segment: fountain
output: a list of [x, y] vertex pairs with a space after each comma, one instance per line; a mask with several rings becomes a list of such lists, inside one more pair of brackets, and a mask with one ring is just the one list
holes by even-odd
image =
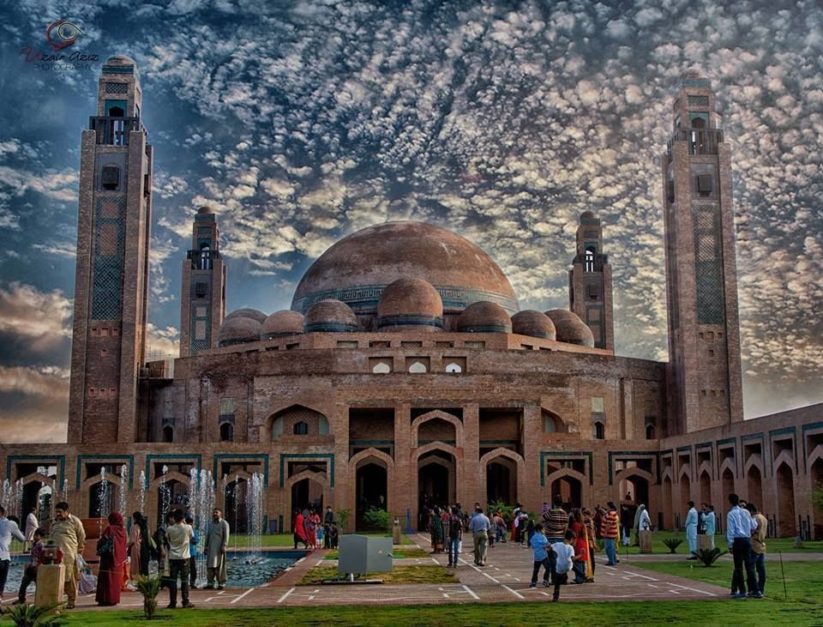
[[161, 516], [161, 524], [165, 524], [168, 513], [170, 511], [171, 499], [171, 492], [166, 483], [166, 477], [168, 470], [168, 465], [162, 465], [162, 472], [161, 481], [158, 489], [160, 494], [161, 502], [160, 512]]
[[124, 463], [120, 468], [119, 479], [120, 477], [119, 500], [119, 511], [124, 517], [128, 517], [127, 510], [127, 467]]
[[98, 493], [98, 514], [99, 518], [107, 518], [110, 513], [110, 488], [107, 478], [105, 466], [101, 468], [100, 474], [101, 478], [100, 489]]
[[139, 476], [139, 511], [145, 515], [145, 504], [146, 482], [146, 478], [145, 471], [141, 469]]

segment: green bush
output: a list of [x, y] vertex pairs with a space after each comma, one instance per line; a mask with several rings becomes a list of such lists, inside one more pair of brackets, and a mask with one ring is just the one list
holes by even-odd
[[369, 507], [363, 515], [363, 522], [366, 527], [379, 531], [391, 532], [391, 515], [385, 510], [373, 507]]
[[144, 617], [148, 620], [152, 620], [157, 607], [157, 602], [156, 598], [160, 590], [161, 580], [160, 576], [140, 576], [135, 579], [137, 589], [143, 597], [143, 603]]
[[503, 518], [507, 523], [511, 522], [513, 515], [514, 506], [508, 505], [503, 502], [490, 502], [488, 505], [488, 511], [493, 515], [496, 511], [500, 511]]
[[729, 552], [715, 547], [711, 549], [700, 549], [692, 553], [696, 558], [702, 562], [704, 566], [708, 567], [713, 565], [715, 561]]
[[37, 607], [32, 604], [18, 604], [5, 607], [0, 609], [0, 615], [11, 620], [16, 627], [33, 627], [59, 625], [63, 624], [59, 616], [51, 613], [58, 605], [46, 607]]
[[664, 545], [669, 548], [671, 554], [675, 553], [678, 546], [683, 543], [682, 539], [675, 537], [671, 537], [663, 540]]

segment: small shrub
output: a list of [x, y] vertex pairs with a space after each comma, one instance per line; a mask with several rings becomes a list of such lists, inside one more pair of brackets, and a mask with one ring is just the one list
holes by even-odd
[[59, 615], [50, 613], [60, 605], [56, 605], [45, 607], [37, 607], [33, 604], [20, 604], [13, 605], [0, 609], [0, 615], [11, 620], [16, 627], [34, 627], [58, 625], [63, 625]]
[[670, 550], [670, 554], [675, 554], [677, 547], [683, 543], [682, 539], [674, 537], [670, 537], [663, 540], [663, 544]]
[[337, 519], [339, 526], [339, 531], [345, 533], [347, 528], [348, 521], [351, 515], [351, 511], [348, 509], [342, 509], [337, 511]]
[[161, 584], [161, 578], [158, 576], [141, 576], [136, 578], [136, 583], [137, 589], [143, 597], [143, 603], [144, 617], [148, 620], [152, 620], [157, 608], [157, 596], [160, 590]]
[[363, 523], [369, 528], [380, 531], [391, 532], [391, 518], [388, 512], [382, 509], [371, 507], [363, 515]]
[[711, 549], [700, 549], [692, 553], [699, 560], [707, 567], [712, 566], [717, 559], [728, 553], [728, 551], [724, 551], [716, 547]]

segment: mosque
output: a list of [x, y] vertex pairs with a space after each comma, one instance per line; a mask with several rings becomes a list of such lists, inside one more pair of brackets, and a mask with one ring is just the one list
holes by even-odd
[[0, 467], [9, 481], [22, 486], [22, 509], [41, 506], [44, 489], [67, 498], [82, 517], [99, 514], [102, 470], [113, 488], [104, 494], [115, 503], [122, 493], [131, 512], [142, 487], [148, 515], [157, 516], [163, 484], [175, 502], [186, 502], [192, 471], [210, 470], [218, 482], [217, 501], [241, 532], [247, 524], [247, 495], [252, 474], [263, 476], [267, 528], [289, 530], [292, 510], [312, 504], [350, 512], [349, 529], [361, 527], [365, 508], [380, 507], [413, 528], [425, 503], [519, 502], [534, 512], [558, 493], [572, 507], [627, 499], [647, 505], [656, 527], [679, 527], [690, 499], [725, 509], [726, 495], [734, 490], [766, 512], [773, 535], [823, 537], [823, 513], [812, 506], [813, 488], [823, 482], [823, 404], [743, 421], [730, 151], [709, 81], [694, 73], [684, 75], [673, 101], [671, 140], [661, 150], [670, 362], [621, 357], [614, 352], [612, 270], [607, 256], [608, 230], [591, 210], [580, 214], [569, 280], [569, 308], [546, 311], [521, 310], [510, 281], [491, 257], [467, 239], [440, 226], [417, 222], [386, 222], [349, 234], [326, 250], [301, 278], [289, 310], [267, 312], [241, 308], [226, 315], [226, 263], [221, 254], [217, 212], [205, 206], [193, 217], [191, 248], [182, 253], [181, 356], [169, 361], [145, 361], [153, 155], [141, 118], [142, 94], [135, 62], [119, 55], [103, 64], [95, 115], [82, 133], [76, 283], [67, 445], [0, 445]]

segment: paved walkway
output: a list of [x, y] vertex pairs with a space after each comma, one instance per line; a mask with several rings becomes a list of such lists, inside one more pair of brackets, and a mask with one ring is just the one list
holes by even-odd
[[[475, 567], [466, 542], [457, 573], [459, 583], [442, 584], [368, 585], [328, 585], [302, 586], [296, 585], [310, 568], [328, 568], [330, 577], [337, 576], [336, 561], [323, 559], [325, 551], [311, 553], [274, 581], [253, 588], [218, 591], [192, 590], [191, 600], [198, 607], [266, 607], [316, 605], [428, 604], [486, 602], [545, 602], [550, 600], [551, 590], [529, 587], [532, 566], [531, 551], [511, 543], [499, 544], [489, 550], [486, 567]], [[595, 575], [595, 583], [563, 586], [560, 601], [725, 599], [728, 592], [725, 588], [642, 569], [642, 562], [661, 559], [685, 559], [685, 555], [633, 555], [626, 558], [615, 568], [605, 566], [600, 553]], [[399, 565], [447, 564], [447, 557], [444, 553], [421, 558], [395, 560]], [[119, 608], [142, 608], [142, 600], [137, 593], [124, 593]], [[78, 597], [78, 609], [96, 609], [93, 594]], [[820, 559], [820, 554], [784, 554], [784, 559]], [[411, 538], [426, 550], [430, 544], [426, 536], [418, 534]], [[163, 591], [158, 598], [160, 608], [167, 604], [167, 591]]]

